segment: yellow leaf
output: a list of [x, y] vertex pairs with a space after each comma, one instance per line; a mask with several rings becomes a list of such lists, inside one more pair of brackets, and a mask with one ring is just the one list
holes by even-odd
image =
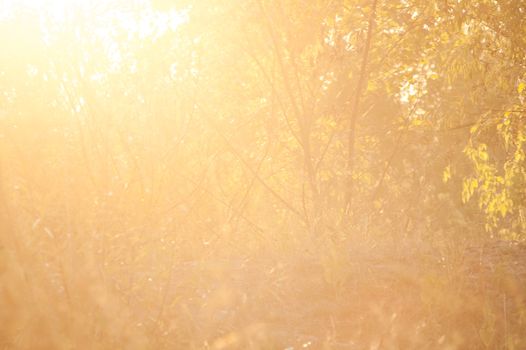
[[442, 179], [444, 183], [447, 183], [451, 177], [451, 167], [449, 164], [444, 170], [443, 172]]
[[526, 83], [525, 82], [521, 82], [521, 84], [520, 82], [517, 89], [518, 93], [522, 93], [526, 87]]
[[412, 120], [411, 124], [414, 126], [419, 126], [424, 124], [422, 123], [424, 123], [422, 119], [416, 118]]

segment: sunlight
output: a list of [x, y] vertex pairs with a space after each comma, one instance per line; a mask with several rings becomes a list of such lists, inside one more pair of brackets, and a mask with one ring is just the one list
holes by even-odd
[[449, 1], [423, 0], [0, 0], [0, 349], [211, 349], [526, 349], [526, 54], [526, 0]]
[[[187, 12], [173, 10], [162, 12], [154, 10], [149, 0], [54, 0], [2, 0], [0, 4], [0, 21], [7, 20], [18, 20], [22, 18], [30, 18], [37, 17], [43, 32], [51, 31], [53, 26], [65, 31], [73, 30], [80, 25], [94, 28], [98, 34], [105, 32], [107, 37], [119, 31], [125, 31], [130, 35], [136, 35], [141, 38], [152, 36], [156, 37], [169, 30], [175, 31], [178, 26], [188, 21]], [[73, 28], [67, 28], [63, 25], [73, 26]]]
[[[168, 32], [175, 32], [180, 25], [188, 21], [188, 12], [184, 10], [156, 11], [148, 0], [3, 0], [0, 3], [0, 23], [5, 29], [5, 33], [11, 33], [6, 38], [15, 52], [21, 55], [32, 55], [36, 45], [44, 44], [48, 49], [59, 54], [64, 50], [68, 50], [75, 47], [89, 55], [100, 55], [101, 49], [109, 64], [105, 67], [109, 71], [116, 71], [120, 68], [122, 61], [122, 45], [141, 45], [138, 41], [147, 40], [156, 40]], [[86, 63], [79, 62], [82, 72]]]

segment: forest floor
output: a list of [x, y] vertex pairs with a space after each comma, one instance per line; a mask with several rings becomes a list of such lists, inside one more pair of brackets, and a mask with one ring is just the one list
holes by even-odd
[[346, 256], [330, 253], [325, 256], [299, 256], [212, 260], [195, 261], [178, 264], [159, 291], [157, 302], [137, 290], [127, 301], [137, 309], [138, 327], [155, 333], [156, 346], [168, 348], [258, 349], [435, 349], [526, 348], [526, 245], [506, 242], [498, 242], [464, 249], [461, 255], [424, 249], [386, 245], [350, 250]]
[[526, 244], [498, 241], [474, 246], [452, 245], [441, 248], [412, 243], [360, 243], [344, 249], [318, 247], [288, 254], [268, 251], [234, 258], [214, 256], [185, 260], [174, 260], [170, 267], [148, 264], [131, 271], [124, 264], [122, 271], [103, 272], [82, 262], [82, 254], [73, 254], [72, 264], [63, 264], [51, 275], [51, 264], [26, 264], [20, 275], [12, 268], [4, 274], [0, 290], [0, 346], [8, 349], [352, 349], [526, 349]]

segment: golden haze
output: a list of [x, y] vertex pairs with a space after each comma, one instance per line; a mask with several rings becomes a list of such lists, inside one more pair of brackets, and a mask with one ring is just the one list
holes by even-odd
[[0, 0], [0, 349], [526, 349], [525, 259], [526, 205], [525, 109], [526, 97], [526, 2], [519, 0], [443, 1], [397, 0], [223, 0], [211, 1], [127, 0]]

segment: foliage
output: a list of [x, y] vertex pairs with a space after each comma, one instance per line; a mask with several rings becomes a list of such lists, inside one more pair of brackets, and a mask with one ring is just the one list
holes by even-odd
[[[22, 349], [35, 347], [14, 335], [26, 326], [33, 340], [47, 333], [48, 349], [85, 341], [86, 347], [128, 348], [260, 346], [243, 338], [258, 339], [269, 348], [288, 345], [268, 343], [269, 330], [256, 321], [231, 336], [215, 333], [211, 316], [224, 315], [226, 332], [250, 321], [251, 312], [280, 325], [297, 322], [250, 308], [267, 302], [271, 312], [292, 304], [290, 313], [315, 319], [315, 311], [301, 310], [315, 298], [334, 299], [326, 307], [364, 314], [364, 324], [357, 321], [355, 338], [366, 347], [376, 344], [372, 323], [382, 322], [390, 346], [403, 348], [462, 347], [472, 341], [473, 347], [524, 346], [520, 333], [524, 318], [509, 319], [509, 333], [502, 338], [497, 331], [503, 322], [495, 299], [487, 295], [461, 306], [470, 297], [455, 282], [470, 280], [455, 263], [464, 255], [458, 248], [489, 239], [524, 240], [526, 229], [526, 65], [526, 0], [437, 1], [433, 0], [264, 0], [172, 1], [166, 0], [35, 2], [7, 0], [0, 12], [0, 277], [9, 282], [0, 292], [0, 308], [13, 311], [0, 319], [13, 325], [0, 330], [0, 340]], [[409, 265], [421, 263], [432, 271], [419, 279], [415, 270], [395, 267], [396, 283], [377, 269], [378, 278], [361, 270], [366, 263], [348, 259], [357, 244], [373, 252], [389, 242], [387, 251], [410, 250], [405, 244], [423, 245], [440, 254], [439, 263], [429, 263], [426, 254], [417, 254]], [[337, 348], [347, 318], [323, 313], [325, 327], [326, 348]], [[410, 302], [386, 296], [389, 286], [421, 300], [416, 312], [396, 323]], [[446, 324], [451, 315], [461, 327], [465, 310], [475, 328], [460, 334]], [[358, 297], [374, 291], [370, 308], [347, 301], [346, 295]], [[263, 284], [244, 274], [252, 263]], [[322, 289], [321, 295], [303, 295], [301, 289]], [[260, 299], [251, 295], [246, 281], [257, 287]], [[214, 295], [196, 306], [196, 295], [209, 295]], [[237, 319], [221, 312], [234, 307]], [[412, 339], [407, 330], [416, 328], [420, 335]], [[453, 304], [452, 315], [440, 310]], [[317, 327], [303, 324], [309, 332]]]

